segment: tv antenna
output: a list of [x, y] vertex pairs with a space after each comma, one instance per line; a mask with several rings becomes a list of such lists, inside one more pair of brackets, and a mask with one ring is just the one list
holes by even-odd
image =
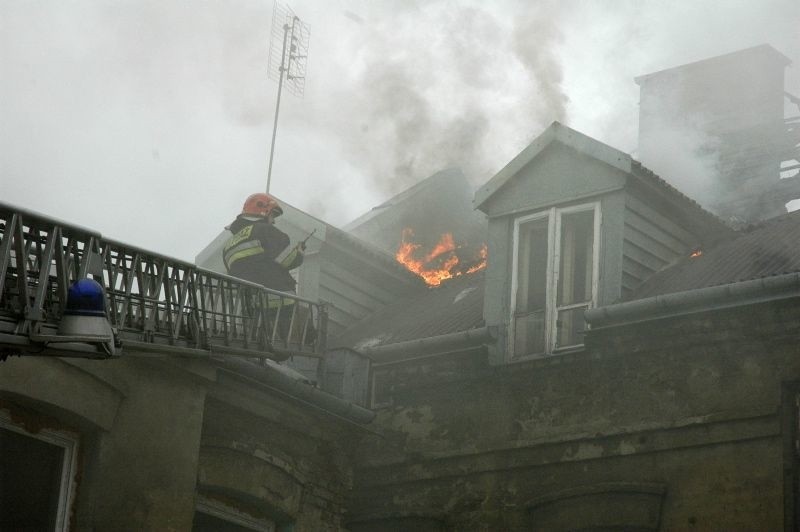
[[299, 19], [287, 5], [279, 5], [277, 0], [274, 4], [268, 65], [268, 78], [278, 81], [278, 90], [269, 160], [266, 192], [270, 193], [271, 175], [282, 90], [284, 83], [289, 93], [302, 98], [304, 92], [310, 33], [308, 26]]

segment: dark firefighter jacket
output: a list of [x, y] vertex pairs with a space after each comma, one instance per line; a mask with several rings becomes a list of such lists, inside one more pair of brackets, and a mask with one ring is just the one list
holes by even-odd
[[296, 283], [288, 271], [297, 267], [302, 263], [303, 255], [295, 249], [280, 262], [275, 260], [289, 245], [290, 241], [288, 236], [264, 219], [239, 215], [229, 228], [233, 234], [226, 243], [223, 250], [224, 263], [230, 275], [263, 285], [276, 290], [290, 292], [294, 290]]

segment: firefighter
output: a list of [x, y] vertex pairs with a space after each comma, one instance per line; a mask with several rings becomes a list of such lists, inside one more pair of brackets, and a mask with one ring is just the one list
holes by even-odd
[[305, 243], [299, 243], [280, 263], [276, 259], [290, 244], [289, 236], [274, 226], [274, 219], [282, 214], [282, 209], [273, 197], [264, 193], [254, 193], [246, 199], [242, 211], [228, 228], [233, 234], [226, 243], [223, 250], [223, 259], [227, 270], [230, 275], [263, 285], [269, 288], [285, 292], [294, 292], [296, 283], [289, 271], [302, 265]]

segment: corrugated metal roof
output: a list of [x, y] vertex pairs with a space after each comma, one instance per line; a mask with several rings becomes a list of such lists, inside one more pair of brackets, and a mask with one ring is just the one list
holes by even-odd
[[800, 210], [767, 221], [737, 233], [709, 249], [702, 249], [699, 257], [684, 257], [675, 264], [653, 275], [631, 294], [627, 299], [632, 300], [670, 293], [720, 285], [800, 271]]
[[348, 347], [358, 350], [368, 347], [375, 347], [414, 339], [425, 338], [464, 331], [483, 326], [483, 312], [484, 278], [483, 271], [474, 274], [461, 276], [445, 281], [438, 287], [429, 289], [422, 295], [390, 306], [354, 325], [337, 338], [329, 340], [329, 348]]

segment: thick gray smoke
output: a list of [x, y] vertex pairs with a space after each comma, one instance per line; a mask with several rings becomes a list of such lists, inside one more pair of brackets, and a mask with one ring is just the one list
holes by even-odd
[[567, 121], [567, 104], [569, 100], [563, 90], [563, 81], [562, 60], [557, 53], [556, 45], [562, 42], [563, 38], [560, 27], [559, 13], [555, 9], [545, 10], [539, 7], [517, 19], [513, 32], [513, 50], [530, 75], [533, 85], [536, 89], [534, 95], [539, 105], [531, 106], [535, 112], [535, 123], [548, 123], [554, 120], [563, 122]]
[[712, 209], [720, 195], [721, 188], [724, 184], [720, 172], [720, 139], [705, 132], [703, 128], [689, 121], [681, 123], [661, 117], [655, 120], [660, 130], [649, 139], [655, 147], [640, 157], [649, 168], [662, 176], [672, 185], [708, 209]]
[[[537, 9], [523, 17], [504, 19], [481, 7], [434, 3], [396, 7], [389, 20], [383, 12], [366, 12], [363, 24], [354, 25], [350, 39], [362, 43], [354, 59], [358, 68], [329, 94], [334, 119], [326, 122], [338, 139], [347, 158], [366, 173], [371, 183], [385, 194], [393, 194], [445, 167], [459, 166], [474, 183], [485, 178], [498, 166], [492, 137], [510, 125], [532, 132], [540, 130], [553, 120], [565, 120], [567, 98], [561, 90], [562, 74], [556, 48], [561, 37], [547, 10]], [[524, 82], [530, 88], [510, 100], [508, 90]]]

